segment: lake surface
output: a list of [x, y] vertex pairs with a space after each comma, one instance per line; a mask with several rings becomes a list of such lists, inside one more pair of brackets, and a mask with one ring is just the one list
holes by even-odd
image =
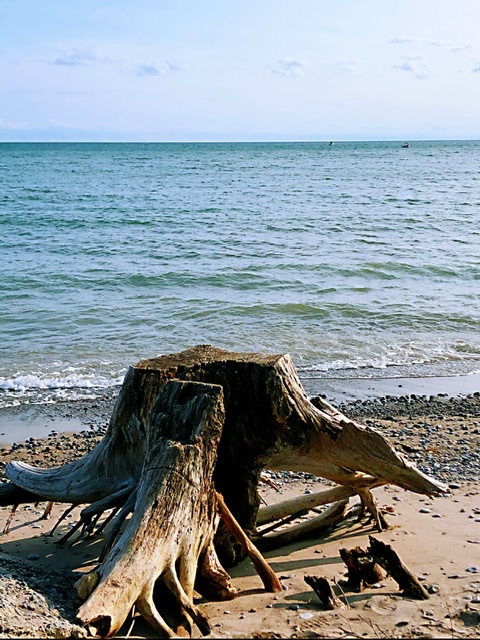
[[323, 380], [473, 374], [480, 369], [480, 141], [414, 142], [405, 150], [399, 142], [219, 143], [0, 143], [0, 406], [94, 396], [107, 387], [121, 384], [126, 368], [138, 360], [207, 343], [231, 350], [289, 353], [307, 386], [321, 389]]

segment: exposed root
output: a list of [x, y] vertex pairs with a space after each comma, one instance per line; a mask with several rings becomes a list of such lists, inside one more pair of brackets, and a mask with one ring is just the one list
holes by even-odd
[[362, 488], [357, 490], [360, 498], [362, 507], [362, 515], [366, 509], [370, 513], [376, 524], [378, 531], [382, 531], [389, 528], [389, 524], [383, 515], [373, 494], [368, 488]]
[[151, 593], [147, 596], [145, 596], [137, 601], [136, 606], [141, 614], [152, 627], [154, 631], [158, 633], [163, 637], [171, 638], [176, 637], [175, 633], [164, 620], [155, 607]]
[[220, 563], [213, 543], [211, 542], [205, 552], [200, 555], [199, 562], [199, 569], [196, 576], [195, 587], [198, 592], [205, 597], [211, 600], [218, 601], [231, 600], [237, 595], [238, 591], [230, 582], [231, 578]]
[[245, 549], [247, 553], [254, 565], [267, 591], [274, 592], [282, 591], [283, 588], [280, 581], [274, 572], [258, 550], [244, 532], [229, 510], [225, 503], [221, 494], [215, 492], [220, 514], [228, 531], [238, 540]]
[[12, 521], [16, 511], [19, 505], [18, 504], [14, 504], [10, 513], [4, 526], [3, 533], [4, 534], [8, 534], [10, 530], [10, 525]]
[[203, 635], [208, 635], [211, 630], [208, 618], [201, 612], [199, 608], [194, 605], [186, 594], [179, 581], [174, 568], [168, 567], [163, 576], [163, 580], [174, 596], [180, 605], [183, 613], [188, 613], [193, 619]]
[[373, 585], [383, 580], [385, 576], [382, 570], [373, 557], [366, 551], [359, 547], [348, 550], [344, 547], [339, 550], [340, 555], [348, 570], [348, 586], [356, 592], [360, 592], [364, 587]]
[[272, 534], [263, 536], [254, 539], [259, 549], [264, 551], [278, 548], [282, 546], [290, 543], [317, 535], [342, 521], [355, 515], [358, 513], [358, 505], [349, 508], [348, 498], [334, 503], [325, 509], [323, 513], [310, 519], [290, 527], [284, 531], [280, 531]]
[[48, 536], [52, 536], [59, 525], [74, 509], [77, 506], [73, 504], [64, 511], [57, 521], [53, 528], [49, 533]]
[[52, 501], [48, 501], [46, 505], [43, 513], [40, 519], [49, 519], [50, 516], [53, 508], [54, 502]]
[[328, 610], [332, 610], [338, 608], [344, 608], [345, 606], [341, 600], [336, 596], [328, 580], [323, 577], [318, 577], [311, 575], [304, 576], [304, 580], [315, 592], [324, 608]]
[[118, 511], [114, 512], [114, 517], [112, 525], [105, 539], [104, 546], [99, 557], [99, 562], [102, 563], [112, 548], [120, 532], [122, 526], [126, 519], [134, 510], [136, 498], [136, 491], [133, 491], [129, 496], [127, 500], [118, 513]]
[[352, 485], [342, 485], [310, 494], [298, 496], [294, 498], [264, 507], [260, 507], [257, 517], [257, 526], [267, 524], [306, 510], [311, 510], [319, 506], [333, 503], [353, 496], [358, 493], [363, 489], [370, 489], [375, 486], [385, 484], [366, 474], [360, 473], [351, 475]]

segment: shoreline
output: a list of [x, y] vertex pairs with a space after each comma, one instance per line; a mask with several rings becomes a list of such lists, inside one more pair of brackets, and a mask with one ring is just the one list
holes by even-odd
[[344, 377], [328, 378], [302, 377], [301, 381], [308, 395], [325, 395], [331, 404], [340, 403], [348, 403], [360, 400], [366, 400], [379, 399], [386, 396], [423, 395], [429, 396], [444, 395], [449, 397], [467, 395], [480, 391], [480, 373], [472, 373], [457, 375], [443, 375], [383, 377], [348, 378]]
[[[386, 401], [399, 405], [398, 409], [408, 401], [417, 399], [442, 402], [442, 407], [448, 410], [448, 402], [463, 398], [474, 399], [480, 395], [480, 373], [474, 374], [451, 376], [434, 376], [375, 378], [329, 378], [300, 376], [300, 381], [309, 397], [320, 395], [333, 405], [344, 411], [353, 407], [356, 415], [359, 404], [367, 403], [368, 411], [375, 411], [374, 406], [382, 407]], [[29, 403], [0, 408], [0, 449], [32, 438], [36, 439], [46, 437], [53, 432], [57, 433], [68, 432], [78, 433], [84, 430], [103, 431], [107, 428], [113, 407], [121, 387], [115, 386], [101, 391], [97, 397], [91, 399], [67, 400], [51, 403]], [[391, 411], [395, 414], [395, 409], [392, 405]]]

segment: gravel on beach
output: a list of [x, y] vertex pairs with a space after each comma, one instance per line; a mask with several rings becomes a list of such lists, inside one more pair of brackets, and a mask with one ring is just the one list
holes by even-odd
[[428, 396], [387, 396], [378, 400], [365, 400], [337, 406], [348, 417], [377, 429], [399, 450], [415, 463], [420, 470], [447, 483], [462, 481], [478, 481], [480, 473], [480, 392], [462, 396], [451, 397], [444, 395]]
[[[420, 470], [444, 482], [473, 481], [478, 480], [480, 469], [480, 391], [469, 395], [451, 397], [446, 395], [426, 396], [387, 396], [379, 399], [355, 401], [337, 406], [347, 417], [378, 430], [401, 452], [417, 465]], [[47, 437], [36, 439], [32, 437], [22, 443], [15, 443], [0, 450], [4, 462], [15, 459], [27, 461], [32, 464], [47, 467], [57, 466], [83, 456], [97, 444], [106, 432], [118, 391], [116, 389], [97, 399], [35, 406], [38, 412], [45, 417], [46, 422], [66, 419], [74, 417], [81, 420], [85, 427], [82, 431], [71, 433], [62, 433], [52, 430]], [[22, 413], [23, 407], [13, 407], [3, 411]], [[0, 470], [0, 481], [5, 481], [3, 466]], [[294, 479], [298, 474], [286, 474]]]

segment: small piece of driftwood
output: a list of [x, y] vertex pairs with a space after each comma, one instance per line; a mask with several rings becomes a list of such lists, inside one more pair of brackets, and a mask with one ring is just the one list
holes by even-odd
[[340, 548], [339, 553], [348, 570], [348, 575], [347, 582], [350, 589], [360, 592], [366, 587], [379, 582], [385, 578], [385, 575], [375, 558], [368, 552], [357, 546], [352, 549]]
[[311, 575], [304, 576], [304, 580], [314, 591], [318, 597], [321, 603], [326, 609], [331, 610], [338, 608], [344, 608], [344, 604], [335, 594], [328, 580], [323, 577], [318, 577]]
[[369, 535], [370, 546], [368, 550], [371, 555], [379, 565], [383, 567], [387, 572], [398, 584], [404, 595], [413, 599], [422, 600], [429, 599], [429, 594], [400, 558], [393, 548], [389, 545]]

